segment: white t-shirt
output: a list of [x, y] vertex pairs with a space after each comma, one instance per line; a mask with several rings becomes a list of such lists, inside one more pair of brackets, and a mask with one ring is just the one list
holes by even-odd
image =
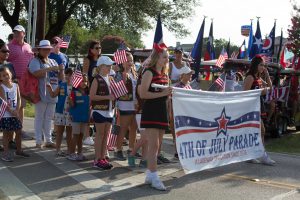
[[[180, 68], [178, 69], [175, 65], [174, 62], [171, 62], [172, 71], [171, 72], [170, 79], [173, 81], [179, 81], [180, 77], [179, 69], [182, 69]], [[183, 66], [181, 67], [185, 67], [186, 66], [186, 62], [183, 62]]]
[[[92, 110], [92, 114], [94, 112], [96, 112], [100, 114], [104, 117], [108, 118], [112, 118], [114, 115], [114, 109], [112, 109], [112, 101], [109, 101], [109, 109], [108, 111], [98, 110]], [[107, 83], [108, 87], [110, 87], [109, 76], [101, 76], [105, 81]], [[111, 94], [110, 88], [109, 90], [109, 94]]]
[[135, 91], [136, 91], [137, 80], [134, 77], [132, 73], [129, 73], [130, 78], [132, 81], [133, 91], [132, 89], [133, 93], [133, 100], [131, 101], [118, 101], [118, 108], [122, 111], [135, 111], [135, 107], [136, 97]]
[[[2, 87], [4, 91], [5, 96], [5, 100], [10, 108], [13, 110], [16, 110], [17, 104], [17, 85], [16, 83], [12, 83], [12, 88], [9, 88], [3, 84], [1, 84]], [[10, 112], [6, 111], [5, 112], [3, 116], [5, 118], [9, 117], [13, 117]]]

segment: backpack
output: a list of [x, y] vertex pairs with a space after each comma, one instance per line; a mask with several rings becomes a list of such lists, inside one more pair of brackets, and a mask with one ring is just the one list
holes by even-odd
[[39, 93], [39, 81], [29, 70], [29, 68], [27, 68], [27, 69], [23, 75], [21, 77], [19, 81], [19, 88], [21, 96], [25, 99], [34, 104], [38, 103], [41, 99]]

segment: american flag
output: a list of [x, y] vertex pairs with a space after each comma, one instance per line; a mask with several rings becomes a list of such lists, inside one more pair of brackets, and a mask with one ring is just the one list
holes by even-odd
[[117, 137], [119, 133], [120, 129], [120, 126], [115, 124], [115, 125], [112, 126], [112, 129], [108, 136], [107, 145], [109, 147], [115, 147], [116, 145]]
[[231, 59], [237, 59], [239, 53], [237, 51], [233, 51], [231, 55]]
[[77, 88], [81, 82], [82, 82], [83, 78], [81, 71], [78, 69], [76, 69], [75, 73], [74, 71], [71, 77], [71, 79], [72, 87]]
[[227, 53], [224, 48], [223, 48], [221, 53], [216, 63], [216, 66], [220, 67], [221, 68], [222, 68], [222, 64], [224, 63], [227, 58], [228, 60], [228, 56]]
[[114, 60], [117, 64], [121, 64], [127, 61], [126, 51], [124, 50], [117, 50], [114, 54]]
[[122, 80], [118, 82], [115, 82], [112, 78], [110, 81], [110, 88], [112, 93], [115, 97], [116, 99], [122, 96], [123, 96], [128, 93], [128, 91], [123, 80]]
[[268, 101], [274, 100], [282, 102], [285, 102], [286, 101], [288, 96], [289, 88], [288, 86], [284, 87], [273, 87], [271, 92], [271, 90], [267, 90], [267, 92], [265, 98], [265, 102], [270, 102]]
[[62, 41], [60, 45], [61, 48], [68, 48], [69, 47], [70, 39], [71, 41], [71, 36], [69, 35], [65, 35], [67, 36], [63, 36]]
[[4, 115], [6, 111], [7, 107], [7, 102], [5, 101], [0, 97], [0, 118], [1, 120]]
[[215, 83], [219, 86], [221, 91], [224, 91], [225, 89], [225, 77], [226, 77], [225, 73], [221, 74], [215, 81]]
[[187, 85], [183, 88], [190, 90], [193, 88], [189, 85]]

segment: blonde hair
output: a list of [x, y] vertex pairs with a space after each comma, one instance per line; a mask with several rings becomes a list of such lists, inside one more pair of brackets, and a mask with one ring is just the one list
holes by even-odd
[[[138, 76], [137, 72], [135, 68], [134, 59], [133, 62], [133, 63], [130, 70], [135, 79], [139, 78], [138, 77]], [[127, 50], [126, 55], [127, 59], [130, 55], [133, 59], [133, 56], [130, 52], [128, 52]]]
[[100, 74], [101, 69], [104, 65], [104, 67], [107, 65], [104, 64], [102, 64], [98, 66], [93, 69], [92, 73], [92, 77], [95, 77]]
[[[158, 51], [155, 49], [154, 48], [150, 58], [149, 67], [156, 67], [156, 65], [159, 59], [159, 56], [165, 52], [169, 51], [165, 48], [163, 48], [162, 51]], [[168, 65], [167, 65], [163, 67], [162, 72], [167, 75], [168, 75], [169, 67]]]

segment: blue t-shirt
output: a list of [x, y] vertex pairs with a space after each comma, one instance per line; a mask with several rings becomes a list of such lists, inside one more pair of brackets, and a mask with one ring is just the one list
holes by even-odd
[[66, 69], [69, 67], [68, 58], [65, 54], [60, 52], [57, 54], [52, 52], [48, 57], [55, 60], [59, 66], [60, 65], [63, 64], [65, 70]]

